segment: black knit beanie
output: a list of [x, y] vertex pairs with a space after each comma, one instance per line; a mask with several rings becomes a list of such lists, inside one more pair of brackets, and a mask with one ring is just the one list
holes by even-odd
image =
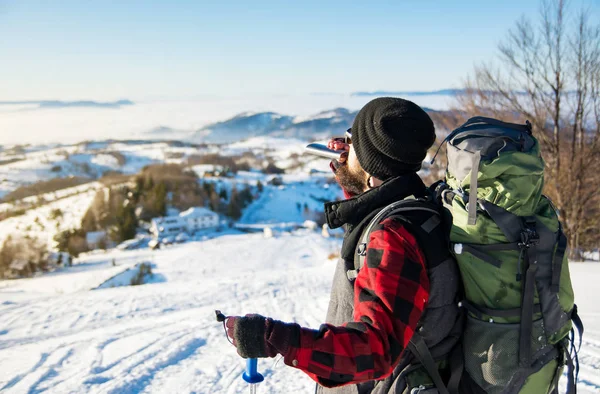
[[413, 102], [398, 98], [384, 97], [372, 100], [363, 107], [356, 116], [351, 130], [352, 136], [352, 142], [359, 164], [369, 174], [382, 180], [419, 170], [428, 150], [435, 141], [435, 129], [432, 121], [425, 111]]

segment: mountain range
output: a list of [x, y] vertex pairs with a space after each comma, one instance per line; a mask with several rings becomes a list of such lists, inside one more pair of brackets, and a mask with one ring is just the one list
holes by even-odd
[[[342, 135], [351, 126], [358, 111], [352, 111], [345, 108], [336, 108], [328, 111], [323, 111], [308, 117], [297, 117], [271, 112], [245, 112], [226, 120], [207, 125], [197, 131], [193, 132], [190, 139], [195, 142], [212, 143], [226, 143], [261, 136], [292, 138], [304, 140], [313, 140], [326, 139], [333, 135]], [[445, 112], [424, 108], [434, 120]]]

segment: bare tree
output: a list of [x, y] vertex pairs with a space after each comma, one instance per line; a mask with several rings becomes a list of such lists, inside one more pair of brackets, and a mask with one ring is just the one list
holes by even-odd
[[537, 23], [522, 17], [499, 46], [499, 62], [486, 64], [477, 67], [466, 83], [466, 94], [458, 97], [460, 109], [470, 114], [489, 115], [509, 121], [523, 122], [526, 118], [532, 123], [534, 135], [538, 138], [546, 165], [546, 180], [545, 193], [551, 197], [556, 204], [567, 234], [572, 252], [576, 253], [583, 247], [597, 247], [600, 237], [600, 136], [600, 24], [591, 23], [590, 10], [583, 9], [573, 16], [564, 0], [544, 0], [541, 5], [541, 11]]

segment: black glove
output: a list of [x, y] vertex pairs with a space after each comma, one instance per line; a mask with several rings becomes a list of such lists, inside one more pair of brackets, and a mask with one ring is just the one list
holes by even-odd
[[274, 357], [278, 354], [285, 355], [289, 349], [292, 338], [299, 338], [299, 326], [296, 324], [288, 324], [258, 315], [252, 314], [244, 317], [236, 316], [228, 317], [226, 323], [227, 334], [233, 341], [239, 355], [244, 358], [255, 358]]

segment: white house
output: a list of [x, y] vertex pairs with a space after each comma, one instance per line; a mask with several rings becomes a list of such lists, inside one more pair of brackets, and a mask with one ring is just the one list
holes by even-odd
[[179, 217], [185, 220], [187, 226], [188, 232], [192, 233], [200, 229], [217, 227], [219, 222], [219, 218], [216, 213], [206, 208], [202, 207], [193, 207], [179, 214]]
[[175, 236], [183, 232], [192, 234], [201, 229], [214, 228], [218, 226], [219, 218], [217, 214], [206, 208], [200, 207], [194, 207], [180, 213], [178, 216], [171, 216], [156, 218], [152, 219], [150, 231], [154, 236], [159, 238]]

